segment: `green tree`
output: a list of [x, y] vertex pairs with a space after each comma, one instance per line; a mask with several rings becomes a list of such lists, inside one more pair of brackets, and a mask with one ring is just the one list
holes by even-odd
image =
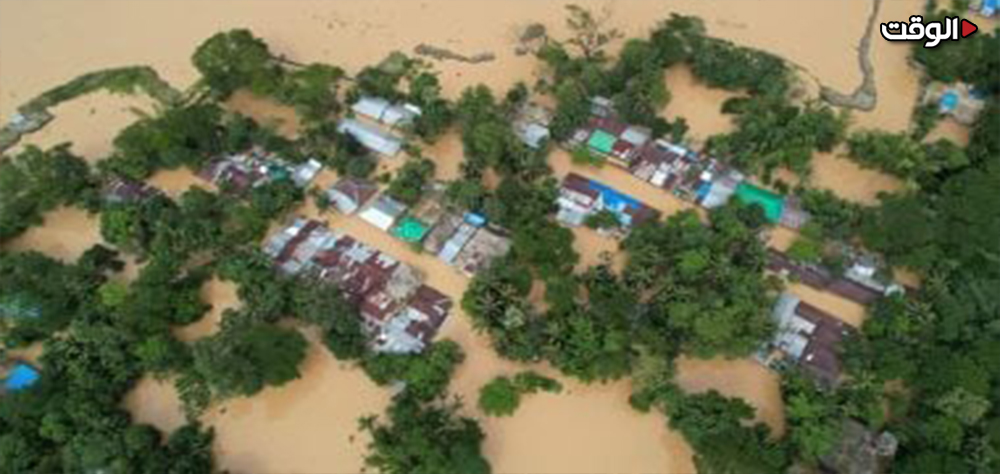
[[460, 405], [456, 402], [423, 403], [412, 397], [402, 397], [396, 399], [388, 410], [388, 422], [381, 422], [375, 417], [363, 418], [360, 422], [361, 429], [371, 435], [372, 440], [369, 444], [365, 463], [379, 472], [389, 474], [425, 474], [436, 473], [473, 474], [489, 474], [492, 469], [480, 450], [485, 436], [476, 420], [458, 416]]
[[735, 165], [751, 173], [763, 172], [766, 178], [779, 167], [785, 167], [801, 175], [809, 175], [812, 155], [815, 151], [830, 152], [843, 138], [847, 124], [847, 116], [843, 113], [837, 113], [829, 107], [812, 102], [802, 106], [794, 105], [782, 96], [753, 96], [749, 98], [730, 99], [723, 106], [723, 112], [735, 115], [736, 131], [712, 136], [708, 139], [707, 148], [710, 153], [728, 159]]
[[773, 301], [769, 295], [773, 287], [763, 275], [766, 259], [764, 248], [757, 236], [757, 230], [743, 221], [749, 216], [737, 206], [728, 206], [712, 212], [710, 227], [702, 224], [695, 213], [688, 211], [671, 216], [665, 224], [653, 223], [635, 228], [623, 244], [629, 258], [625, 271], [625, 283], [641, 294], [650, 295], [650, 305], [645, 316], [649, 328], [639, 337], [646, 338], [649, 346], [662, 348], [679, 347], [690, 355], [706, 358], [717, 356], [737, 357], [749, 355], [771, 334], [772, 328], [768, 313]]
[[381, 386], [399, 382], [404, 383], [407, 395], [418, 400], [428, 401], [444, 394], [456, 366], [462, 362], [465, 356], [458, 344], [449, 340], [436, 342], [419, 354], [394, 354], [384, 353], [368, 354], [362, 360], [362, 366], [371, 379]]
[[[251, 323], [228, 326], [218, 333], [195, 343], [193, 350], [195, 368], [208, 382], [216, 396], [223, 398], [234, 396], [252, 396], [267, 386], [281, 386], [299, 377], [298, 365], [304, 360], [308, 346], [304, 337], [296, 331], [267, 324]], [[231, 313], [223, 317], [230, 318], [239, 317]]]
[[522, 395], [535, 393], [542, 391], [557, 393], [562, 389], [561, 383], [532, 371], [525, 371], [517, 374], [512, 379], [505, 376], [498, 376], [480, 388], [478, 402], [479, 407], [486, 415], [499, 417], [512, 415], [520, 405]]
[[787, 462], [786, 453], [781, 445], [769, 439], [769, 429], [761, 423], [745, 426], [754, 417], [754, 409], [741, 399], [727, 398], [714, 391], [693, 395], [685, 395], [676, 390], [667, 404], [670, 427], [680, 432], [695, 450], [695, 464], [699, 471], [723, 474], [763, 473], [783, 472]]
[[367, 339], [361, 326], [361, 317], [355, 308], [345, 301], [341, 293], [331, 286], [310, 278], [298, 279], [291, 288], [292, 293], [290, 303], [295, 314], [301, 319], [316, 325], [324, 332], [324, 344], [340, 360], [357, 360], [365, 354]]
[[568, 15], [566, 23], [572, 35], [565, 43], [579, 50], [583, 57], [589, 60], [600, 61], [604, 56], [604, 49], [607, 45], [623, 36], [619, 29], [606, 27], [607, 23], [610, 18], [610, 12], [605, 10], [597, 15], [583, 7], [573, 4], [565, 5]]
[[484, 271], [477, 274], [470, 284], [462, 299], [462, 307], [472, 320], [474, 329], [490, 336], [494, 349], [503, 357], [521, 361], [532, 361], [540, 359], [542, 351], [542, 322], [531, 306], [526, 303], [526, 298], [531, 288], [532, 278], [524, 266], [507, 257], [494, 263]]
[[513, 414], [520, 404], [521, 393], [514, 384], [508, 377], [498, 376], [480, 388], [478, 403], [479, 408], [486, 414], [492, 416], [509, 416]]
[[0, 158], [0, 244], [15, 237], [34, 225], [42, 223], [44, 213], [63, 205], [84, 204], [88, 195], [95, 192], [96, 185], [86, 161], [70, 152], [70, 144], [63, 144], [44, 151], [32, 145], [27, 146], [22, 152], [14, 156]]
[[201, 74], [204, 82], [218, 98], [224, 99], [239, 89], [247, 88], [261, 95], [270, 94], [278, 89], [281, 78], [281, 69], [273, 57], [266, 43], [245, 29], [234, 29], [213, 35], [199, 46], [192, 57], [192, 61]]
[[407, 204], [413, 205], [419, 202], [428, 183], [433, 177], [435, 169], [435, 165], [433, 161], [425, 158], [415, 158], [407, 161], [397, 172], [395, 176], [388, 186], [387, 193], [393, 198]]

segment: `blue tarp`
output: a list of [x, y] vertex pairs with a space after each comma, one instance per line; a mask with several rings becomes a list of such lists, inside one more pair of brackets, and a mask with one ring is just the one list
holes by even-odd
[[23, 390], [32, 386], [39, 380], [40, 376], [39, 372], [29, 365], [22, 363], [17, 363], [9, 372], [8, 376], [4, 381], [4, 388], [8, 391], [16, 391]]
[[941, 108], [946, 111], [952, 111], [958, 106], [959, 102], [959, 97], [956, 91], [948, 91], [941, 96], [940, 103]]
[[631, 225], [631, 216], [626, 214], [626, 210], [630, 209], [639, 210], [645, 207], [642, 203], [635, 199], [616, 190], [598, 182], [590, 180], [589, 185], [592, 189], [598, 191], [601, 195], [601, 199], [606, 210], [613, 212], [621, 223], [626, 226]]
[[464, 216], [464, 221], [467, 223], [476, 227], [483, 227], [487, 221], [486, 217], [478, 213], [466, 212]]
[[696, 191], [696, 199], [699, 201], [705, 198], [709, 193], [711, 189], [712, 185], [712, 181], [703, 181], [699, 186]]

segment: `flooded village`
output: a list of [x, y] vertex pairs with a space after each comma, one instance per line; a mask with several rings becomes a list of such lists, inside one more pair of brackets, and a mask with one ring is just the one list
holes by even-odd
[[[483, 214], [444, 207], [443, 183], [462, 176], [464, 156], [460, 132], [452, 128], [418, 154], [434, 162], [433, 175], [421, 201], [411, 205], [391, 196], [384, 180], [344, 176], [312, 159], [293, 164], [260, 147], [213, 158], [202, 171], [159, 170], [144, 182], [109, 182], [103, 192], [117, 199], [145, 199], [158, 192], [175, 199], [191, 187], [236, 194], [282, 179], [316, 193], [279, 221], [272, 222], [260, 247], [281, 274], [314, 279], [341, 292], [360, 312], [373, 351], [417, 354], [436, 340], [454, 340], [466, 353], [447, 390], [464, 401], [461, 413], [478, 419], [485, 434], [483, 452], [496, 472], [696, 473], [693, 448], [659, 416], [630, 408], [631, 380], [584, 384], [544, 362], [516, 363], [498, 356], [488, 336], [475, 330], [461, 303], [472, 279], [511, 252], [512, 233]], [[632, 227], [691, 209], [705, 220], [708, 212], [731, 201], [760, 206], [769, 225], [767, 272], [785, 283], [771, 316], [778, 331], [754, 356], [735, 360], [680, 357], [676, 364], [676, 384], [693, 394], [712, 390], [745, 400], [756, 409], [755, 417], [779, 436], [787, 430], [779, 369], [794, 365], [826, 385], [836, 385], [841, 371], [839, 342], [860, 330], [870, 304], [887, 295], [916, 290], [922, 282], [886, 267], [875, 254], [845, 249], [843, 269], [803, 263], [787, 255], [810, 217], [797, 198], [701, 151], [707, 137], [734, 129], [721, 104], [739, 93], [706, 87], [683, 64], [670, 67], [664, 76], [672, 98], [658, 114], [669, 121], [682, 116], [690, 127], [685, 143], [673, 143], [619, 117], [610, 100], [590, 97], [592, 117], [546, 158], [559, 190], [555, 220], [572, 231], [578, 272], [606, 262], [620, 274], [627, 258], [619, 246]], [[147, 63], [180, 88], [198, 79], [188, 59], [199, 42], [221, 30], [246, 27], [267, 41], [283, 59], [336, 63], [352, 74], [397, 50], [409, 54], [419, 44], [441, 45], [464, 54], [493, 53], [494, 61], [428, 60], [439, 76], [445, 98], [456, 100], [466, 87], [485, 83], [499, 95], [518, 81], [535, 82], [543, 65], [532, 55], [517, 51], [519, 30], [530, 23], [543, 22], [554, 37], [565, 34], [563, 3], [553, 2], [341, 2], [299, 1], [293, 9], [277, 2], [207, 2], [180, 9], [166, 1], [97, 0], [90, 2], [5, 2], [0, 8], [0, 117], [11, 117], [23, 101], [86, 70]], [[200, 419], [216, 433], [213, 446], [217, 467], [237, 474], [361, 472], [369, 436], [358, 429], [358, 418], [385, 413], [394, 389], [375, 385], [357, 365], [339, 361], [323, 346], [320, 331], [302, 327], [309, 345], [295, 381], [211, 406]], [[800, 78], [848, 91], [862, 82], [855, 50], [872, 2], [781, 2], [685, 2], [576, 2], [589, 8], [609, 10], [609, 22], [629, 37], [642, 36], [673, 12], [701, 16], [711, 35], [779, 55], [801, 69]], [[158, 105], [143, 96], [99, 92], [52, 108], [53, 121], [40, 131], [23, 137], [11, 154], [31, 144], [46, 148], [66, 141], [93, 166], [112, 152], [115, 134], [138, 117], [156, 113]], [[413, 156], [402, 129], [421, 114], [419, 106], [367, 95], [356, 100], [335, 126], [379, 157], [374, 175], [395, 173]], [[907, 130], [924, 88], [906, 46], [877, 40], [871, 57], [877, 70], [878, 106], [870, 112], [852, 111], [849, 129]], [[44, 215], [44, 221], [3, 246], [5, 251], [34, 250], [70, 263], [103, 239], [100, 218], [77, 208], [61, 207]], [[840, 149], [813, 154], [810, 177], [780, 175], [862, 205], [876, 204], [880, 193], [906, 189], [904, 180], [854, 163]], [[480, 388], [493, 378], [529, 368], [560, 380], [564, 391], [527, 396], [514, 417], [489, 417], [475, 404]], [[169, 433], [186, 422], [175, 380], [146, 375], [122, 401], [137, 423], [149, 423]], [[235, 283], [211, 277], [199, 290], [211, 309], [202, 320], [172, 330], [177, 338], [188, 343], [216, 334], [227, 310], [242, 306]], [[225, 107], [276, 127], [284, 137], [298, 136], [301, 120], [294, 108], [239, 90]], [[552, 107], [541, 98], [514, 121], [514, 130], [528, 147], [548, 141]], [[905, 18], [923, 8], [923, 1], [883, 1], [879, 21]], [[930, 134], [967, 144], [969, 130], [945, 119]], [[129, 258], [120, 278], [134, 279], [143, 265]], [[600, 158], [601, 167], [580, 162], [579, 153]], [[611, 226], [590, 225], [603, 217], [614, 218]]]

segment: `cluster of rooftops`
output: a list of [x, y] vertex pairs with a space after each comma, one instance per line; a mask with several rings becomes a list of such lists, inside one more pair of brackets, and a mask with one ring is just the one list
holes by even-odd
[[414, 245], [420, 245], [424, 251], [434, 255], [446, 263], [453, 266], [466, 276], [472, 276], [485, 268], [494, 260], [507, 254], [512, 244], [503, 230], [489, 224], [486, 218], [480, 214], [469, 212], [460, 213], [447, 210], [442, 206], [439, 192], [434, 192], [413, 209], [384, 194], [377, 196], [378, 190], [374, 183], [355, 178], [344, 178], [326, 191], [331, 203], [342, 214], [357, 213], [359, 218], [399, 239]]
[[716, 159], [662, 139], [652, 139], [650, 129], [625, 123], [618, 116], [608, 98], [594, 97], [591, 104], [591, 119], [573, 133], [568, 145], [605, 158], [612, 164], [625, 169], [634, 176], [655, 186], [709, 209], [722, 206], [734, 197], [746, 203], [761, 205], [769, 222], [795, 229], [800, 227], [810, 218], [794, 197], [780, 195], [749, 182], [743, 173], [727, 166]]
[[[377, 350], [414, 353], [428, 344], [445, 319], [453, 303], [439, 291], [422, 284], [422, 276], [416, 270], [318, 222], [300, 219], [270, 238], [264, 248], [283, 272], [293, 274], [307, 272], [338, 286], [359, 309]], [[620, 122], [609, 99], [592, 99], [592, 119], [573, 134], [570, 144], [600, 155], [644, 181], [708, 208], [722, 206], [732, 198], [762, 206], [769, 221], [796, 229], [810, 218], [793, 198], [784, 197], [748, 182], [743, 174], [712, 158], [664, 140], [652, 139], [649, 130]], [[441, 205], [441, 186], [436, 184], [429, 197], [413, 208], [379, 191], [378, 185], [363, 178], [342, 178], [324, 192], [333, 208], [343, 215], [357, 214], [360, 219], [407, 243], [417, 245], [470, 277], [510, 251], [511, 243], [503, 230], [490, 225], [482, 214], [450, 212]], [[780, 330], [758, 357], [771, 368], [797, 363], [826, 384], [834, 384], [840, 374], [835, 346], [852, 330], [838, 319], [787, 294], [780, 298], [773, 313]], [[624, 230], [660, 216], [658, 210], [604, 184], [572, 172], [563, 178], [559, 194], [557, 220], [568, 226], [578, 226], [596, 212], [611, 212]], [[225, 189], [240, 192], [273, 180], [290, 179], [303, 188], [318, 174], [321, 165], [313, 160], [293, 165], [257, 147], [245, 153], [223, 156], [213, 160], [199, 175]], [[876, 264], [863, 256], [853, 261], [848, 270], [839, 276], [819, 266], [796, 262], [776, 250], [770, 250], [768, 267], [771, 271], [864, 305], [902, 288], [874, 278]], [[400, 142], [393, 132], [412, 123], [421, 111], [410, 104], [393, 104], [380, 98], [362, 97], [351, 109], [368, 121], [346, 119], [347, 133], [359, 126]], [[551, 115], [543, 108], [528, 103], [514, 120], [516, 134], [529, 146], [540, 147], [547, 139]], [[143, 183], [115, 180], [106, 185], [106, 200], [143, 199], [159, 192]], [[386, 156], [391, 150], [355, 134], [361, 143]]]
[[290, 225], [269, 238], [264, 246], [264, 252], [272, 258], [280, 272], [290, 275], [303, 275], [318, 279], [338, 288], [349, 302], [357, 306], [365, 327], [372, 336], [372, 345], [376, 350], [395, 353], [418, 352], [429, 344], [447, 317], [454, 303], [441, 292], [423, 283], [423, 276], [418, 270], [347, 235], [327, 228], [323, 223], [315, 220], [297, 219]]
[[839, 384], [841, 373], [840, 350], [842, 341], [856, 334], [856, 329], [834, 316], [814, 306], [802, 301], [790, 293], [782, 293], [772, 310], [772, 318], [777, 328], [772, 339], [763, 345], [756, 355], [757, 360], [766, 366], [777, 370], [781, 370], [790, 366], [798, 366], [804, 373], [828, 388]]
[[379, 97], [363, 96], [350, 107], [354, 118], [343, 118], [338, 125], [338, 131], [352, 136], [361, 144], [371, 151], [381, 156], [392, 157], [398, 154], [402, 148], [404, 140], [398, 132], [412, 126], [415, 119], [422, 115], [422, 111], [418, 106], [408, 103], [394, 104], [387, 100]]

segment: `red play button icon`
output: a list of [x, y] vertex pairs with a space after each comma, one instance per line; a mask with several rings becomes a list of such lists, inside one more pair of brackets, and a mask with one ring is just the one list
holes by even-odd
[[966, 37], [972, 34], [978, 30], [978, 27], [973, 23], [965, 19], [962, 19], [961, 24], [961, 37]]

